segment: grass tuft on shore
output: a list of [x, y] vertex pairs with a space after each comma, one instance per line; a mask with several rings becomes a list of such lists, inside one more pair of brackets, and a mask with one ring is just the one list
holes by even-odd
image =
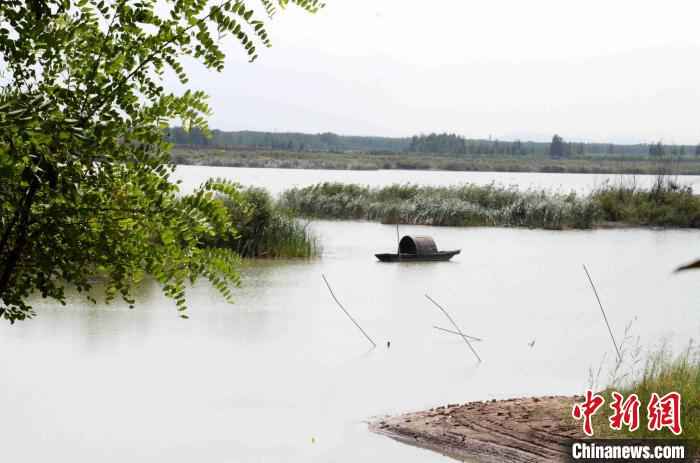
[[[602, 393], [606, 400], [606, 412], [595, 416], [598, 422], [597, 429], [602, 430], [604, 437], [635, 438], [675, 438], [693, 441], [694, 450], [697, 452], [700, 441], [700, 352], [691, 342], [687, 348], [675, 356], [666, 343], [648, 355], [640, 374], [623, 375], [616, 378]], [[681, 394], [681, 414], [682, 434], [676, 437], [669, 430], [653, 431], [648, 430], [647, 406], [653, 393], [663, 396], [670, 392], [677, 392]], [[622, 431], [611, 431], [606, 420], [612, 412], [608, 407], [612, 400], [612, 391], [620, 392], [625, 398], [634, 393], [638, 395], [642, 405], [640, 409], [640, 425], [638, 431], [630, 432], [624, 425]]]

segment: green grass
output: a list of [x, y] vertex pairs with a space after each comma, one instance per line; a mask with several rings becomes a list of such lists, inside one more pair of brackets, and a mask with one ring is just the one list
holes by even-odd
[[675, 182], [660, 176], [650, 191], [632, 185], [622, 186], [606, 186], [593, 193], [592, 200], [598, 205], [603, 220], [645, 226], [679, 227], [700, 228], [700, 199], [693, 194], [692, 188], [682, 186]]
[[288, 210], [279, 207], [266, 190], [251, 187], [242, 190], [242, 202], [235, 202], [224, 200], [232, 219], [235, 229], [215, 237], [207, 244], [232, 249], [243, 257], [254, 258], [306, 258], [318, 256], [320, 252], [320, 245], [318, 239], [309, 228], [309, 224], [296, 217]]
[[694, 196], [691, 189], [663, 180], [649, 191], [632, 186], [604, 186], [587, 196], [557, 193], [541, 190], [520, 191], [513, 187], [505, 187], [494, 184], [486, 185], [465, 184], [460, 186], [436, 187], [397, 184], [380, 188], [338, 183], [320, 183], [312, 186], [287, 190], [281, 197], [280, 205], [301, 216], [328, 219], [366, 220], [393, 223], [448, 226], [497, 226], [554, 229], [587, 229], [614, 224], [629, 226], [700, 227], [700, 198]]
[[[700, 441], [700, 351], [691, 343], [684, 351], [674, 356], [666, 344], [648, 355], [640, 373], [616, 374], [602, 394], [606, 398], [605, 413], [596, 414], [596, 431], [602, 431], [601, 437], [638, 438], [672, 438], [687, 439], [693, 441], [695, 452]], [[647, 429], [648, 422], [646, 408], [652, 393], [656, 393], [662, 396], [670, 392], [677, 392], [681, 394], [681, 414], [682, 434], [676, 437], [669, 430], [651, 431]], [[640, 410], [640, 427], [636, 432], [630, 432], [624, 425], [621, 431], [611, 431], [606, 420], [611, 412], [609, 405], [612, 401], [612, 391], [619, 391], [625, 398], [634, 392], [638, 395], [642, 404]]]
[[527, 226], [541, 228], [589, 228], [583, 211], [588, 207], [574, 195], [549, 195], [543, 192], [533, 192], [521, 193], [514, 189], [492, 185], [486, 186], [466, 185], [458, 187], [420, 187], [412, 185], [394, 185], [382, 188], [373, 188], [335, 183], [321, 183], [313, 186], [288, 190], [282, 195], [281, 202], [284, 207], [291, 209], [303, 216], [336, 219], [358, 219], [376, 221], [384, 223], [399, 223], [450, 226]]

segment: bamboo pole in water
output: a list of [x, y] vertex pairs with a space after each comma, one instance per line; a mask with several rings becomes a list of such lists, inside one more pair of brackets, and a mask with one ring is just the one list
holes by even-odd
[[337, 304], [355, 325], [362, 333], [373, 346], [376, 347], [376, 344], [355, 320], [343, 306], [339, 301], [335, 295], [329, 283], [324, 274], [321, 275], [325, 283], [328, 288], [331, 295]]
[[439, 304], [428, 295], [425, 293], [425, 297], [430, 301], [443, 312], [443, 313], [448, 319], [468, 346], [475, 356], [480, 364], [482, 361], [478, 354], [469, 341], [469, 340], [464, 334], [456, 323], [446, 310]]
[[433, 326], [434, 329], [440, 330], [449, 333], [461, 336], [465, 336], [465, 337], [470, 339], [471, 340], [479, 342], [483, 341], [483, 339], [476, 337], [464, 334], [460, 334], [459, 332], [444, 328], [436, 326]]
[[584, 263], [583, 268], [587, 276], [603, 315], [604, 321], [607, 327], [618, 357], [618, 362], [622, 362], [622, 357], [618, 346], [616, 342], [605, 312], [595, 286], [589, 272], [587, 268]]
[[397, 220], [396, 228], [397, 240], [397, 256], [399, 260], [401, 256], [400, 250], [399, 225], [398, 218]]

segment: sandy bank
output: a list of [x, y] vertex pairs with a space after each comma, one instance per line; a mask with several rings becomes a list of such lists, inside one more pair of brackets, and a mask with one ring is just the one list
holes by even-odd
[[583, 437], [580, 426], [569, 418], [574, 401], [581, 401], [580, 397], [551, 396], [551, 397], [512, 399], [501, 401], [474, 402], [461, 405], [452, 405], [391, 417], [380, 418], [370, 424], [370, 429], [408, 444], [430, 449], [460, 460], [489, 463], [514, 462], [543, 462], [566, 461], [569, 439]]

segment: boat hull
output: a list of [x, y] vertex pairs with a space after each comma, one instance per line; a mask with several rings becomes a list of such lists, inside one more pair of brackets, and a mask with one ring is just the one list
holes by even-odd
[[448, 261], [455, 255], [460, 254], [461, 250], [454, 250], [450, 251], [439, 251], [435, 253], [427, 254], [423, 255], [409, 254], [385, 253], [375, 254], [375, 257], [382, 262], [419, 262], [442, 261]]

